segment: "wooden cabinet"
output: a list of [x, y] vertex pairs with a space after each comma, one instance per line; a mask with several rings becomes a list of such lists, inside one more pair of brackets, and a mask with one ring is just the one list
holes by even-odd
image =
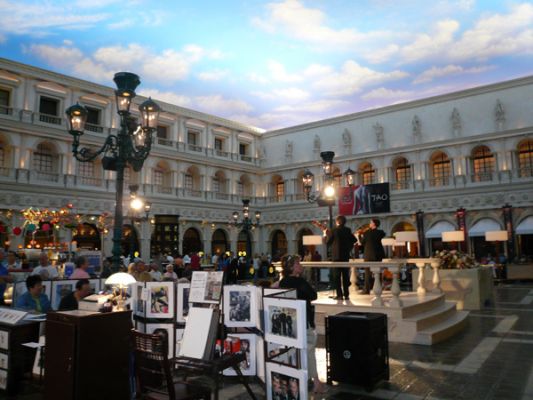
[[45, 400], [87, 400], [107, 398], [117, 400], [130, 398], [130, 385], [129, 378], [131, 354], [131, 311], [107, 313], [96, 313], [76, 310], [65, 312], [52, 312], [47, 314], [46, 329], [45, 370]]
[[[23, 346], [22, 343], [34, 342], [38, 342], [39, 334], [39, 322], [25, 321], [21, 321], [15, 325], [0, 323], [0, 389], [7, 391], [8, 395], [13, 395], [17, 393], [21, 384], [23, 374], [31, 372], [33, 365], [36, 350]], [[0, 391], [0, 398], [2, 397]]]

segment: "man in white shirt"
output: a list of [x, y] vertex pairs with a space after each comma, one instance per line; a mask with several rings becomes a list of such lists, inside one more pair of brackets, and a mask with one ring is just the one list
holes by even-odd
[[44, 280], [49, 279], [55, 279], [59, 278], [59, 274], [56, 267], [49, 264], [48, 257], [46, 253], [41, 253], [39, 257], [39, 266], [33, 269], [32, 275], [40, 275]]
[[150, 265], [150, 270], [149, 272], [151, 276], [154, 281], [162, 281], [163, 277], [163, 276], [158, 266], [155, 262], [151, 262]]

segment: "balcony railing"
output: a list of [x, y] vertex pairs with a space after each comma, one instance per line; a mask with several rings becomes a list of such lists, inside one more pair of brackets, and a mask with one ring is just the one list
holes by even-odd
[[523, 167], [518, 169], [518, 177], [523, 178], [529, 177], [533, 177], [533, 167]]
[[215, 199], [220, 200], [228, 200], [229, 198], [229, 194], [227, 193], [218, 192], [214, 192], [215, 198]]
[[474, 173], [471, 177], [472, 182], [485, 182], [492, 181], [493, 179], [493, 173], [491, 172], [477, 172], [479, 173]]
[[155, 193], [164, 194], [172, 194], [172, 187], [163, 185], [153, 185], [153, 190]]
[[191, 197], [198, 198], [202, 197], [202, 191], [200, 190], [185, 189], [184, 192], [185, 196]]
[[88, 123], [86, 123], [85, 128], [86, 130], [98, 133], [103, 133], [104, 129], [102, 126]]
[[169, 139], [165, 138], [158, 137], [156, 138], [156, 142], [158, 145], [167, 146], [173, 146], [173, 141]]
[[88, 186], [92, 186], [101, 187], [103, 184], [103, 180], [102, 178], [87, 176], [79, 176], [78, 178], [78, 182], [82, 185]]
[[443, 176], [441, 177], [437, 177], [429, 179], [430, 186], [433, 187], [440, 187], [449, 186], [451, 181], [451, 176]]
[[203, 150], [204, 149], [200, 146], [195, 145], [191, 144], [188, 144], [188, 149], [189, 151], [198, 152], [202, 152]]
[[224, 151], [220, 150], [216, 150], [215, 153], [215, 154], [217, 157], [221, 157], [228, 158], [229, 156], [229, 152]]
[[0, 106], [0, 114], [5, 115], [12, 115], [13, 113], [13, 108], [7, 106], [1, 105]]
[[33, 180], [37, 181], [50, 182], [58, 183], [59, 182], [60, 174], [55, 173], [32, 171], [32, 176]]
[[243, 161], [248, 162], [252, 162], [252, 157], [245, 155], [240, 155], [240, 160]]
[[62, 118], [57, 116], [47, 114], [37, 113], [39, 118], [39, 121], [42, 122], [49, 124], [61, 125], [62, 123]]
[[409, 181], [399, 181], [391, 183], [391, 185], [393, 190], [405, 190], [410, 189], [411, 185], [411, 182]]

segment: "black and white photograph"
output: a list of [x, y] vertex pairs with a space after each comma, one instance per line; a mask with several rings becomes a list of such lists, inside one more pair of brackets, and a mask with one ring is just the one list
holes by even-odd
[[267, 349], [266, 347], [267, 355], [267, 361], [277, 363], [296, 368], [298, 367], [298, 352], [296, 348], [290, 347], [285, 346], [273, 343], [267, 343]]
[[308, 398], [307, 371], [292, 368], [271, 363], [267, 363], [266, 369], [267, 381], [267, 400], [304, 400]]
[[[256, 355], [257, 337], [255, 334], [241, 333], [228, 334], [228, 338], [240, 338], [240, 343], [241, 351], [246, 355], [246, 359], [239, 365], [240, 369], [244, 376], [256, 376]], [[237, 374], [233, 368], [229, 368], [225, 370], [224, 369], [223, 374], [227, 376], [234, 376]]]
[[264, 306], [265, 330], [265, 339], [270, 342], [290, 346], [301, 348], [305, 348], [306, 338], [306, 314], [305, 301], [270, 297], [263, 298]]
[[168, 349], [168, 357], [169, 359], [174, 357], [174, 351], [175, 341], [174, 337], [175, 333], [175, 328], [173, 324], [156, 324], [146, 323], [146, 333], [151, 334], [157, 334], [164, 337], [166, 341]]
[[225, 320], [224, 322], [227, 327], [255, 327], [257, 324], [257, 289], [253, 286], [230, 285], [224, 287], [224, 316]]
[[6, 370], [1, 370], [0, 368], [0, 389], [6, 389], [7, 387], [7, 381], [8, 371]]
[[[58, 281], [52, 281], [52, 288], [51, 307], [56, 311], [59, 307], [60, 303], [63, 298], [68, 295], [75, 290], [75, 285], [78, 280], [62, 280]], [[43, 291], [45, 290], [43, 287]]]
[[185, 323], [189, 312], [189, 304], [190, 284], [186, 283], [179, 283], [177, 286], [177, 317], [176, 319], [178, 323]]
[[145, 308], [145, 300], [146, 300], [143, 295], [144, 285], [145, 284], [141, 282], [137, 282], [130, 286], [133, 286], [134, 310], [135, 315], [142, 316], [144, 316]]

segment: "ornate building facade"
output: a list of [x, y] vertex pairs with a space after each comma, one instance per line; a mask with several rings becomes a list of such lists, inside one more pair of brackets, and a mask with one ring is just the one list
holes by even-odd
[[[464, 207], [470, 247], [479, 255], [494, 251], [494, 244], [484, 241], [485, 230], [504, 230], [511, 213], [515, 240], [510, 244], [518, 254], [533, 254], [533, 76], [268, 132], [221, 118], [158, 101], [164, 110], [151, 153], [141, 172], [126, 171], [126, 187], [138, 185], [138, 195], [153, 203], [149, 215], [127, 215], [125, 250], [132, 243], [146, 259], [150, 252], [185, 252], [199, 249], [207, 253], [245, 248], [246, 236], [231, 225], [232, 212], [242, 210], [242, 199], [250, 199], [251, 212], [262, 211], [261, 224], [250, 232], [253, 252], [271, 254], [302, 251], [301, 235], [319, 232], [310, 222], [328, 219], [328, 210], [306, 202], [301, 178], [305, 169], [310, 169], [317, 178], [321, 176], [320, 151], [335, 151], [335, 176], [338, 187], [344, 185], [342, 174], [348, 167], [356, 171], [357, 182], [362, 184], [390, 182], [391, 213], [378, 215], [387, 234], [416, 228], [415, 212], [423, 222], [428, 251], [440, 247], [440, 232], [457, 228], [456, 210]], [[72, 140], [66, 129], [64, 110], [78, 101], [89, 109], [86, 133], [81, 139], [85, 145], [98, 147], [118, 125], [113, 92], [111, 88], [0, 58], [0, 223], [7, 227], [22, 226], [19, 210], [28, 207], [57, 208], [71, 202], [79, 214], [96, 215], [114, 210], [114, 172], [103, 169], [100, 161], [82, 164], [75, 161], [70, 150]], [[1, 240], [12, 249], [28, 248], [28, 234], [14, 235], [6, 228]], [[369, 216], [348, 216], [348, 224], [354, 230], [368, 222]], [[89, 223], [77, 235], [101, 236], [97, 228]], [[83, 237], [77, 240], [98, 249], [100, 242]], [[110, 235], [104, 235], [104, 251], [110, 254]], [[134, 101], [138, 104], [146, 99], [139, 95]]]

